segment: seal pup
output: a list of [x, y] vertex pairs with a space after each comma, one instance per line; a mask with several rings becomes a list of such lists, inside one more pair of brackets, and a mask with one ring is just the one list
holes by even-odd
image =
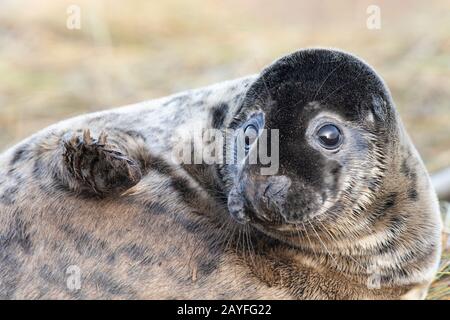
[[[424, 166], [405, 132], [386, 86], [373, 69], [356, 57], [336, 50], [309, 49], [296, 52], [278, 60], [256, 75], [140, 104], [82, 116], [59, 123], [32, 136], [0, 155], [0, 297], [5, 298], [167, 298], [374, 299], [423, 298], [436, 271], [440, 254], [440, 222], [437, 201]], [[203, 132], [211, 128], [220, 130], [225, 138], [224, 153], [236, 155], [236, 132], [244, 132], [244, 161], [213, 163], [174, 162], [173, 153], [181, 145], [191, 147], [193, 159], [214, 141], [182, 139], [188, 133], [199, 129]], [[272, 134], [267, 135], [269, 154], [278, 156], [277, 171], [271, 174], [261, 174], [268, 164], [248, 161], [258, 151], [264, 131], [278, 131], [279, 144], [272, 144]]]

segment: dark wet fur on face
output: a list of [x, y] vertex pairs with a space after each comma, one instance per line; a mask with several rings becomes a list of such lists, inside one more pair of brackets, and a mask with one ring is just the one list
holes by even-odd
[[[379, 187], [385, 164], [385, 153], [396, 146], [380, 144], [387, 137], [395, 137], [397, 133], [395, 123], [395, 112], [389, 93], [380, 79], [372, 69], [359, 60], [347, 54], [325, 50], [315, 50], [296, 53], [281, 59], [263, 71], [258, 80], [250, 87], [242, 106], [234, 118], [242, 122], [252, 109], [262, 110], [265, 114], [266, 128], [271, 129], [278, 129], [280, 134], [280, 174], [291, 178], [291, 194], [285, 197], [290, 199], [286, 205], [289, 216], [298, 215], [300, 219], [314, 214], [328, 199], [336, 197], [343, 176], [351, 175], [353, 168], [365, 162], [356, 162], [353, 158], [358, 157], [370, 164], [378, 172], [364, 178], [364, 186], [356, 181], [347, 184], [348, 197], [353, 192], [368, 187], [373, 193]], [[333, 121], [340, 125], [350, 127], [347, 133], [353, 141], [349, 141], [349, 150], [341, 151], [342, 156], [333, 156], [311, 145], [308, 129], [313, 119], [322, 115], [331, 115]], [[237, 123], [232, 122], [229, 126], [235, 128]]]

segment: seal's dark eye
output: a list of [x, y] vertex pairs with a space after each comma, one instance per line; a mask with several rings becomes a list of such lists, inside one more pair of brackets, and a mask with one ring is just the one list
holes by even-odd
[[245, 128], [244, 132], [245, 136], [245, 144], [246, 148], [248, 148], [255, 142], [258, 137], [259, 134], [258, 129], [254, 124], [250, 124]]
[[317, 132], [317, 136], [320, 144], [321, 144], [321, 146], [327, 149], [334, 149], [338, 147], [341, 143], [342, 141], [342, 136], [341, 132], [338, 127], [332, 124], [326, 124], [321, 127]]

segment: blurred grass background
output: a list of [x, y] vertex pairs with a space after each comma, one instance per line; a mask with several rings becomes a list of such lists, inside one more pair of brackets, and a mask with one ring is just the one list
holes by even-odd
[[[208, 0], [120, 1], [48, 0], [42, 1], [0, 0], [0, 151], [36, 131], [58, 120], [75, 115], [155, 98], [185, 89], [201, 86], [254, 73], [278, 57], [301, 48], [314, 46], [335, 47], [355, 53], [375, 67], [387, 82], [409, 132], [430, 172], [450, 165], [450, 0], [413, 1], [389, 0], [383, 1], [331, 1]], [[438, 281], [428, 297], [450, 299], [449, 254], [447, 251]], [[381, 30], [370, 30], [366, 27], [367, 7], [374, 4], [381, 8]], [[67, 8], [73, 4], [81, 8], [81, 30], [66, 28]]]

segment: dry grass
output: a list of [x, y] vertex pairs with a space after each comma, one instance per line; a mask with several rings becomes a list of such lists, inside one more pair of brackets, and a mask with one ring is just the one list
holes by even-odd
[[428, 295], [426, 299], [433, 300], [450, 300], [450, 254], [447, 250], [443, 255], [440, 269], [433, 284], [432, 285]]
[[[450, 165], [450, 5], [447, 0], [421, 1], [309, 1], [230, 0], [226, 1], [176, 0], [154, 1], [137, 0], [132, 2], [75, 0], [45, 1], [3, 0], [0, 4], [0, 150], [55, 121], [77, 114], [149, 99], [184, 89], [199, 86], [256, 72], [279, 56], [303, 47], [317, 46], [338, 47], [352, 52], [364, 58], [381, 73], [390, 87], [405, 124], [430, 171]], [[449, 278], [449, 254], [447, 251], [438, 282], [430, 294], [430, 298], [450, 299]], [[367, 30], [366, 25], [366, 7], [373, 2], [381, 6], [382, 30]], [[82, 30], [67, 30], [66, 25], [66, 9], [69, 4], [79, 4], [82, 15]]]
[[[438, 273], [434, 282], [429, 292], [427, 299], [434, 300], [450, 300], [450, 239], [449, 235], [450, 227], [448, 224], [445, 228], [446, 229], [443, 238], [443, 247], [447, 249], [442, 253], [441, 264]], [[448, 222], [450, 218], [450, 203], [446, 202], [441, 202], [441, 206], [442, 216], [443, 220]]]

